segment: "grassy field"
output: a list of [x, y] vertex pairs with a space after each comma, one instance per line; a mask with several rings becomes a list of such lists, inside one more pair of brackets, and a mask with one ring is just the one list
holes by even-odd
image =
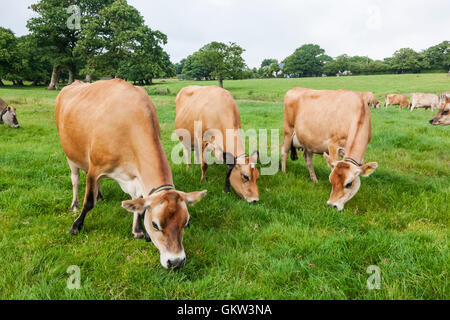
[[[192, 226], [185, 231], [184, 242], [188, 264], [180, 270], [168, 272], [159, 264], [159, 253], [153, 245], [133, 239], [131, 232], [132, 216], [120, 207], [120, 202], [129, 198], [113, 180], [104, 180], [102, 190], [105, 197], [88, 216], [83, 230], [77, 238], [66, 234], [77, 214], [69, 212], [72, 194], [70, 174], [55, 126], [54, 101], [57, 93], [40, 88], [0, 88], [0, 97], [18, 109], [19, 131], [0, 125], [0, 299], [450, 299], [450, 293], [450, 214], [450, 132], [448, 127], [432, 127], [427, 123], [432, 114], [423, 110], [412, 113], [392, 108], [372, 111], [373, 138], [366, 155], [366, 161], [377, 161], [380, 167], [370, 178], [363, 180], [361, 190], [341, 213], [326, 207], [331, 188], [328, 178], [330, 171], [321, 157], [315, 157], [315, 165], [320, 184], [312, 184], [304, 162], [288, 162], [288, 173], [262, 177], [259, 181], [261, 203], [250, 206], [234, 194], [226, 195], [222, 192], [225, 173], [223, 165], [210, 167], [207, 181], [200, 183], [200, 167], [196, 166], [187, 171], [185, 166], [172, 165], [176, 187], [182, 191], [209, 190], [208, 196], [190, 210]], [[282, 129], [283, 109], [282, 99], [286, 91], [296, 86], [324, 89], [346, 88], [362, 91], [374, 91], [379, 98], [387, 93], [434, 92], [450, 91], [450, 78], [446, 75], [375, 76], [339, 78], [291, 79], [225, 81], [225, 86], [237, 99], [244, 128]], [[174, 129], [176, 92], [191, 82], [165, 82], [148, 88], [157, 109], [165, 149], [167, 153], [177, 144], [169, 139]], [[81, 268], [81, 290], [70, 290], [66, 288], [67, 268], [75, 264]], [[380, 267], [382, 280], [380, 290], [368, 290], [366, 269], [372, 265]], [[84, 180], [79, 193], [84, 194]]]

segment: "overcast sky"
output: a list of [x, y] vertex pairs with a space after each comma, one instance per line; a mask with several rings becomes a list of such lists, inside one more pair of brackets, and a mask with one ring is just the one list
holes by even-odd
[[[164, 32], [168, 37], [167, 51], [170, 55], [173, 62], [177, 62], [211, 41], [235, 42], [245, 49], [244, 58], [250, 67], [259, 66], [263, 58], [274, 58], [282, 60], [303, 44], [310, 43], [319, 44], [330, 55], [334, 57], [344, 53], [381, 59], [392, 55], [395, 50], [405, 47], [421, 50], [446, 40], [450, 40], [450, 0], [444, 0], [209, 0], [127, 0], [139, 10], [150, 27]], [[26, 22], [32, 15], [29, 5], [38, 0], [0, 0], [0, 26], [10, 28], [19, 36], [27, 33]]]

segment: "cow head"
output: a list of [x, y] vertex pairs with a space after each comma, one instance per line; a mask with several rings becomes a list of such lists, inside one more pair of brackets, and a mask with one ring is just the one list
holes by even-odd
[[445, 103], [443, 103], [441, 108], [439, 112], [434, 118], [429, 121], [431, 125], [441, 125], [443, 126], [450, 125], [450, 98], [446, 96]]
[[172, 190], [157, 193], [145, 198], [127, 201], [122, 201], [122, 207], [131, 212], [144, 212], [144, 226], [152, 241], [160, 252], [160, 261], [162, 266], [167, 269], [182, 267], [186, 261], [186, 257], [182, 242], [183, 238], [183, 230], [188, 225], [190, 217], [187, 206], [194, 204], [201, 200], [206, 195], [207, 191], [187, 193]]
[[260, 174], [256, 166], [259, 158], [259, 154], [256, 150], [249, 158], [247, 155], [237, 158], [229, 153], [224, 154], [225, 161], [228, 166], [226, 177], [225, 192], [230, 193], [230, 184], [238, 195], [246, 200], [250, 203], [257, 203], [259, 200], [259, 193], [257, 183]]
[[0, 117], [0, 123], [3, 122], [4, 122], [11, 127], [15, 128], [19, 128], [20, 127], [17, 120], [16, 113], [16, 108], [13, 108], [9, 106], [8, 106], [1, 112]]
[[346, 203], [354, 197], [359, 190], [361, 184], [360, 177], [368, 177], [376, 170], [378, 166], [376, 162], [366, 164], [361, 166], [357, 165], [356, 161], [349, 159], [342, 161], [334, 161], [329, 155], [325, 153], [324, 156], [326, 158], [328, 166], [332, 169], [332, 172], [329, 179], [332, 185], [332, 190], [330, 198], [327, 204], [330, 206], [335, 208], [339, 211], [343, 210]]

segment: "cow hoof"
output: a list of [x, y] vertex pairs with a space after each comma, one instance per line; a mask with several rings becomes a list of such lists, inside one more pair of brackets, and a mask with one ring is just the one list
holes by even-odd
[[80, 232], [80, 230], [78, 229], [72, 228], [66, 233], [73, 235], [78, 235]]
[[145, 236], [144, 232], [140, 232], [136, 233], [133, 232], [133, 237], [137, 240], [141, 240], [145, 238]]
[[80, 208], [76, 205], [73, 205], [70, 209], [71, 212], [77, 212], [79, 209]]
[[312, 182], [316, 184], [320, 183], [319, 182], [318, 179], [312, 179]]

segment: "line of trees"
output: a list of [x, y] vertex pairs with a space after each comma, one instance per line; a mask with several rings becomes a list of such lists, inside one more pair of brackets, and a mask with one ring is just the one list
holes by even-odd
[[[169, 55], [162, 48], [167, 42], [167, 36], [161, 32], [148, 27], [139, 11], [124, 0], [41, 0], [29, 7], [36, 15], [26, 23], [31, 34], [17, 38], [11, 30], [0, 27], [0, 85], [4, 85], [1, 79], [11, 81], [16, 85], [23, 85], [24, 81], [30, 81], [35, 85], [48, 84], [48, 89], [57, 89], [61, 79], [71, 83], [78, 77], [84, 77], [87, 82], [93, 79], [120, 77], [138, 84], [152, 84], [153, 79], [161, 77], [171, 77], [177, 74], [184, 79], [207, 80], [216, 79], [222, 87], [225, 79], [289, 77], [307, 77], [345, 73], [352, 74], [414, 73], [428, 71], [450, 71], [450, 42], [446, 41], [420, 52], [405, 48], [396, 51], [392, 57], [381, 60], [373, 60], [368, 57], [342, 55], [335, 58], [330, 57], [318, 44], [306, 44], [298, 48], [289, 56], [280, 62], [275, 59], [265, 59], [259, 68], [249, 69], [242, 56], [245, 50], [235, 43], [211, 42], [175, 65], [171, 63]], [[75, 17], [69, 9], [76, 4]], [[78, 20], [78, 24], [70, 20]]]
[[[175, 75], [175, 69], [168, 55], [162, 48], [167, 42], [167, 36], [158, 30], [153, 30], [146, 25], [139, 11], [124, 0], [42, 0], [30, 6], [36, 15], [26, 23], [31, 34], [17, 38], [10, 29], [0, 28], [0, 79], [9, 80], [18, 85], [22, 85], [24, 80], [31, 81], [36, 85], [42, 83], [48, 84], [48, 89], [57, 89], [61, 78], [67, 80], [70, 85], [76, 77], [83, 77], [88, 81], [104, 77], [119, 77], [141, 84], [150, 84], [155, 77], [171, 77]], [[71, 13], [67, 8], [76, 4], [77, 15], [73, 19], [79, 19], [79, 27], [71, 21]]]
[[[306, 44], [300, 47], [292, 54], [280, 62], [275, 59], [264, 59], [260, 68], [249, 69], [241, 57], [237, 58], [244, 50], [233, 43], [229, 44], [240, 49], [233, 55], [226, 55], [226, 49], [221, 57], [216, 57], [216, 66], [220, 66], [225, 72], [219, 77], [213, 69], [211, 64], [205, 63], [203, 56], [209, 54], [208, 48], [219, 43], [212, 43], [207, 45], [188, 57], [175, 64], [176, 71], [180, 78], [186, 79], [203, 80], [218, 79], [222, 85], [223, 79], [230, 79], [292, 77], [305, 77], [342, 74], [341, 73], [359, 75], [363, 74], [412, 73], [417, 73], [429, 71], [437, 71], [446, 72], [450, 70], [450, 41], [446, 41], [420, 52], [415, 51], [409, 48], [404, 48], [395, 52], [392, 57], [381, 60], [374, 60], [368, 57], [343, 55], [333, 58], [326, 54], [325, 50], [318, 45], [312, 44]], [[233, 61], [234, 65], [227, 65], [226, 61]], [[225, 48], [226, 44], [219, 44]]]

